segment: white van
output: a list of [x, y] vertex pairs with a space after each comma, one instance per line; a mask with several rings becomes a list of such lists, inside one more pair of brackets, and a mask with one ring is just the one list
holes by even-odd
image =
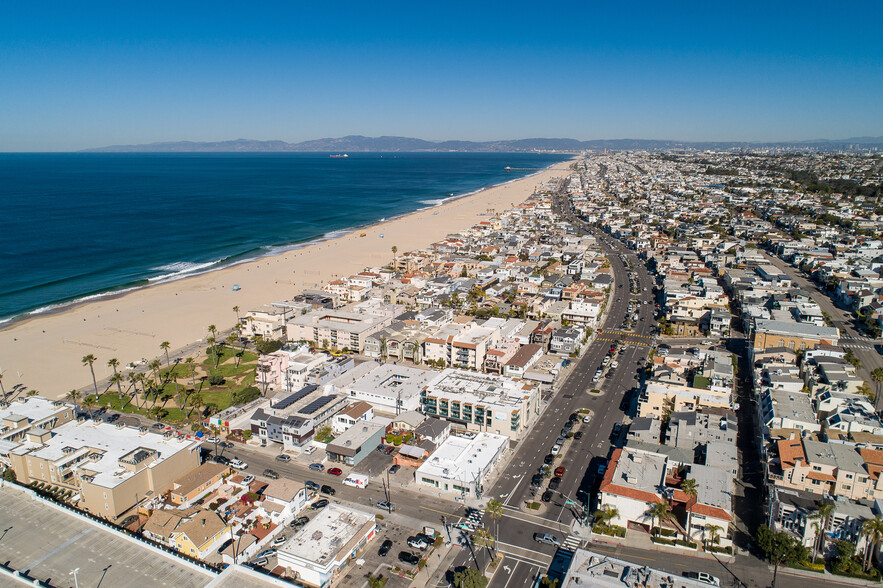
[[361, 474], [354, 473], [350, 473], [344, 480], [342, 484], [358, 488], [366, 488], [368, 484], [369, 480], [369, 476]]

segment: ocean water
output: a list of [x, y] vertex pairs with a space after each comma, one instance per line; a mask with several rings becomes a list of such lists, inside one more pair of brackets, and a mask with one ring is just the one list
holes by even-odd
[[0, 320], [43, 312], [74, 301], [224, 267], [440, 203], [447, 198], [519, 178], [568, 157], [548, 154], [450, 153], [355, 153], [344, 159], [316, 153], [276, 154], [0, 154], [0, 208], [3, 220], [0, 235]]

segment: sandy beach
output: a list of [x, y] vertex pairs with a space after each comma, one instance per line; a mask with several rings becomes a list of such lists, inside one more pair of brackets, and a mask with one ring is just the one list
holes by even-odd
[[[305, 288], [315, 288], [332, 279], [383, 265], [392, 259], [391, 246], [396, 245], [399, 254], [424, 247], [450, 233], [464, 229], [485, 218], [488, 209], [503, 211], [525, 200], [537, 186], [552, 177], [564, 175], [570, 162], [561, 162], [535, 175], [360, 230], [341, 237], [251, 262], [188, 278], [148, 287], [113, 298], [102, 299], [74, 306], [62, 311], [15, 322], [0, 331], [0, 366], [6, 391], [20, 384], [49, 398], [62, 398], [70, 389], [91, 387], [90, 369], [80, 363], [84, 355], [96, 355], [95, 374], [99, 381], [113, 373], [106, 360], [116, 358], [124, 365], [130, 362], [161, 357], [160, 342], [170, 341], [172, 349], [179, 350], [206, 338], [208, 325], [214, 324], [221, 330], [230, 329], [237, 319], [232, 307], [238, 306], [243, 315], [249, 310], [277, 300], [289, 299]], [[234, 283], [242, 288], [233, 292]]]

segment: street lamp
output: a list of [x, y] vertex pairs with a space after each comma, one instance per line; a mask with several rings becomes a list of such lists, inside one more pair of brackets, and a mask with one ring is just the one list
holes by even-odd
[[78, 572], [80, 568], [76, 568], [71, 571], [69, 575], [73, 575], [75, 584], [75, 588], [78, 588], [77, 572]]

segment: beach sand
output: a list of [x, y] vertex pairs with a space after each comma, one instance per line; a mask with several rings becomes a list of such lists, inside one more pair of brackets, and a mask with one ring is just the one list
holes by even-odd
[[[91, 353], [98, 358], [94, 365], [96, 378], [100, 381], [113, 373], [106, 361], [115, 357], [123, 364], [163, 357], [159, 343], [169, 341], [172, 349], [180, 351], [206, 338], [209, 324], [225, 332], [237, 322], [233, 306], [238, 306], [241, 314], [274, 301], [290, 299], [304, 289], [318, 288], [327, 281], [388, 263], [392, 258], [391, 246], [396, 245], [399, 255], [421, 248], [487, 218], [487, 209], [501, 212], [525, 200], [545, 180], [566, 175], [570, 162], [561, 162], [537, 174], [393, 220], [356, 231], [345, 236], [229, 268], [145, 288], [113, 298], [100, 299], [70, 307], [62, 311], [15, 322], [0, 331], [0, 367], [7, 392], [18, 383], [48, 398], [62, 398], [70, 389], [92, 389], [90, 370], [80, 362], [84, 356]], [[238, 292], [231, 289], [235, 283], [242, 287]]]

